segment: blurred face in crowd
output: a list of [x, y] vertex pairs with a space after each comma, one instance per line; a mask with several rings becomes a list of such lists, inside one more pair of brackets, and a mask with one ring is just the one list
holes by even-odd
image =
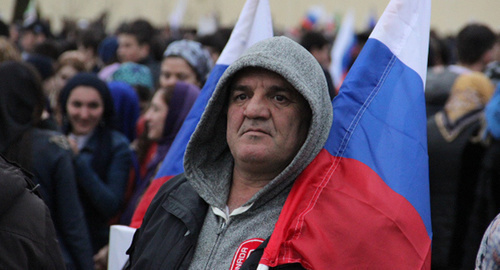
[[101, 120], [104, 110], [104, 106], [103, 101], [99, 93], [95, 88], [88, 86], [78, 86], [70, 92], [66, 107], [69, 121], [72, 128], [71, 132], [77, 135], [85, 135], [91, 133], [97, 126]]
[[36, 34], [32, 31], [23, 31], [21, 35], [20, 36], [20, 44], [23, 50], [30, 53], [33, 52], [34, 49], [37, 43], [37, 39]]
[[172, 89], [175, 85], [177, 81], [180, 81], [190, 83], [199, 87], [201, 87], [200, 83], [197, 78], [196, 73], [186, 60], [180, 57], [170, 56], [165, 58], [162, 62], [161, 66], [160, 83], [160, 87], [167, 89]]
[[324, 46], [320, 48], [315, 48], [311, 49], [310, 53], [317, 59], [321, 66], [325, 68], [329, 67], [330, 63], [331, 63], [330, 50], [329, 46], [327, 45]]
[[118, 42], [119, 46], [117, 52], [119, 60], [123, 63], [126, 62], [138, 62], [147, 57], [149, 53], [149, 46], [146, 44], [140, 44], [134, 35], [128, 34], [118, 34]]
[[67, 82], [78, 73], [78, 70], [71, 65], [64, 65], [59, 69], [55, 75], [55, 88], [58, 90], [62, 89]]
[[161, 89], [155, 93], [148, 109], [145, 114], [145, 119], [148, 130], [147, 137], [151, 140], [157, 140], [162, 137], [165, 123], [168, 113], [168, 106], [165, 101], [164, 95], [165, 95], [167, 90]]
[[226, 134], [228, 145], [235, 161], [235, 168], [258, 168], [260, 172], [279, 172], [289, 164], [306, 139], [311, 116], [311, 112], [305, 99], [284, 78], [277, 74], [263, 69], [247, 69], [236, 75], [230, 89], [227, 119], [227, 129]]

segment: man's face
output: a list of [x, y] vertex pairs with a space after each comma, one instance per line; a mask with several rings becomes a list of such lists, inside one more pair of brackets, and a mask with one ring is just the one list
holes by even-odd
[[139, 44], [139, 43], [135, 36], [130, 34], [118, 34], [118, 42], [119, 46], [117, 52], [119, 60], [123, 63], [126, 62], [138, 62], [145, 58], [149, 54], [149, 49], [148, 45], [143, 44], [143, 45]]
[[308, 133], [311, 111], [306, 101], [286, 80], [276, 73], [261, 69], [252, 68], [244, 70], [235, 76], [229, 90], [229, 95], [227, 119], [227, 130], [226, 135], [228, 144], [235, 161], [235, 168], [244, 168], [257, 171], [261, 173], [273, 172], [277, 175], [290, 163], [304, 142]]
[[34, 49], [37, 41], [35, 33], [32, 31], [24, 31], [21, 35], [20, 40], [20, 44], [23, 50], [29, 53], [33, 52]]

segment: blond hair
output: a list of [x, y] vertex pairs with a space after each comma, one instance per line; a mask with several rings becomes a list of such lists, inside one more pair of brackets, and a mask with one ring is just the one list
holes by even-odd
[[21, 55], [19, 51], [6, 37], [2, 36], [0, 36], [0, 64], [1, 62], [10, 61], [21, 61]]

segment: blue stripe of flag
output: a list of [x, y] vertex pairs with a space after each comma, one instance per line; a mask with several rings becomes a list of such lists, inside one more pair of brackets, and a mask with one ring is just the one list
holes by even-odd
[[189, 140], [195, 129], [202, 115], [209, 100], [212, 95], [219, 80], [223, 73], [227, 69], [228, 65], [223, 65], [217, 64], [212, 70], [209, 77], [192, 108], [185, 120], [162, 164], [155, 178], [159, 178], [165, 176], [174, 176], [184, 172], [183, 161], [184, 154]]
[[415, 208], [421, 216], [430, 237], [431, 236], [430, 205], [428, 175], [428, 166], [424, 88], [423, 82], [419, 74], [400, 61], [389, 49], [386, 45], [375, 39], [369, 39], [342, 86], [341, 92], [334, 101], [334, 121], [330, 136], [325, 146], [331, 155], [355, 159], [364, 163], [377, 173], [390, 188], [407, 199]]

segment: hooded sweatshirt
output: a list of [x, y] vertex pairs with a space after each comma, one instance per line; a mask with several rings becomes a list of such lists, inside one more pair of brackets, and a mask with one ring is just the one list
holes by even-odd
[[[248, 240], [258, 242], [268, 238], [271, 234], [287, 196], [296, 178], [321, 150], [328, 136], [333, 117], [332, 108], [325, 77], [319, 64], [311, 54], [297, 43], [286, 37], [274, 37], [257, 43], [250, 48], [224, 72], [187, 147], [184, 162], [185, 173], [189, 182], [202, 198], [210, 205], [197, 245], [190, 269], [232, 269], [237, 262], [237, 258], [233, 259], [240, 244]], [[259, 67], [279, 74], [295, 88], [306, 100], [312, 112], [310, 124], [306, 139], [294, 158], [286, 168], [249, 200], [229, 215], [226, 209], [226, 204], [230, 191], [234, 161], [226, 140], [228, 86], [237, 72], [248, 67]]]

